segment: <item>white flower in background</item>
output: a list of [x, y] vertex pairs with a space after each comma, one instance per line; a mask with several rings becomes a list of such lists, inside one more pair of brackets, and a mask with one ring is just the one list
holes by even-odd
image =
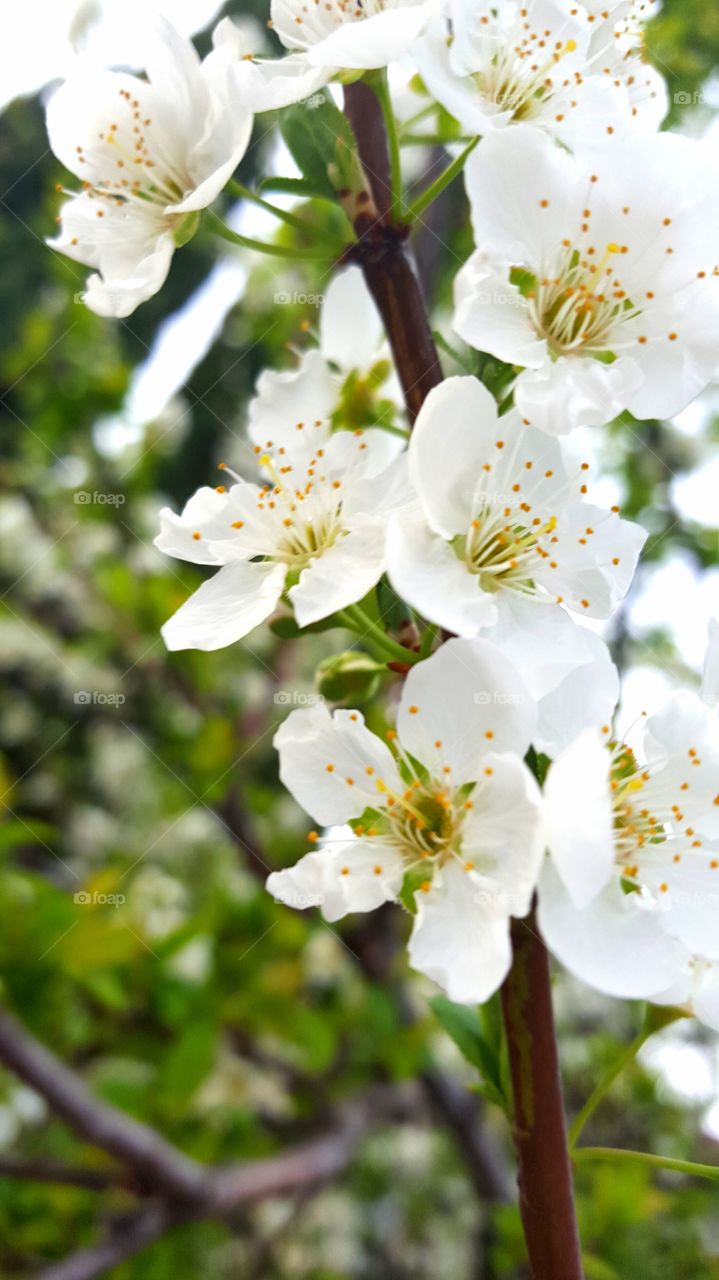
[[125, 316], [160, 289], [167, 275], [175, 248], [192, 234], [198, 213], [217, 197], [239, 162], [249, 143], [253, 120], [249, 94], [242, 110], [235, 99], [232, 111], [226, 109], [230, 84], [237, 99], [237, 80], [230, 81], [229, 61], [216, 54], [202, 64], [193, 47], [166, 22], [157, 20], [147, 62], [148, 81], [124, 73], [95, 70], [81, 71], [54, 93], [46, 116], [51, 148], [84, 185], [61, 209], [61, 232], [51, 246], [98, 271], [90, 277], [84, 301], [100, 315]]
[[522, 759], [532, 736], [535, 708], [517, 672], [496, 647], [481, 640], [449, 640], [431, 658], [412, 668], [404, 684], [392, 749], [367, 729], [360, 712], [340, 710], [331, 715], [324, 705], [292, 712], [276, 734], [281, 779], [301, 805], [323, 827], [352, 822], [353, 833], [348, 839], [330, 840], [290, 869], [270, 874], [266, 887], [278, 900], [295, 907], [321, 906], [325, 918], [333, 922], [351, 911], [366, 911], [401, 897], [417, 909], [408, 949], [412, 966], [437, 981], [455, 1001], [483, 1002], [501, 983], [511, 963], [510, 917], [528, 913], [541, 859], [538, 788]]
[[457, 275], [455, 329], [471, 345], [520, 368], [513, 399], [525, 421], [555, 435], [578, 425], [600, 425], [627, 408], [638, 418], [668, 417], [677, 413], [707, 385], [719, 362], [719, 221], [719, 170], [701, 144], [677, 135], [625, 138], [606, 145], [586, 162], [568, 155], [536, 128], [518, 126], [502, 135], [492, 134], [470, 155], [465, 172], [477, 250]]
[[272, 0], [271, 11], [272, 27], [286, 48], [305, 52], [309, 64], [326, 68], [364, 70], [384, 67], [408, 53], [442, 3], [442, 0], [321, 0]]
[[234, 643], [266, 619], [286, 592], [300, 626], [307, 626], [363, 598], [384, 573], [387, 518], [409, 500], [405, 456], [391, 460], [383, 432], [332, 432], [320, 422], [296, 422], [297, 445], [258, 452], [258, 461], [268, 478], [262, 486], [241, 479], [228, 490], [201, 488], [188, 502], [180, 517], [167, 508], [161, 512], [161, 532], [154, 542], [163, 552], [199, 564], [222, 566], [213, 578], [205, 582], [161, 629], [168, 650], [191, 648], [213, 650]]
[[303, 353], [297, 370], [278, 372], [267, 370], [258, 379], [256, 397], [250, 402], [248, 430], [251, 440], [260, 446], [297, 443], [296, 422], [321, 420], [324, 424], [363, 428], [374, 423], [407, 430], [402, 392], [392, 361], [379, 314], [365, 284], [360, 268], [351, 266], [335, 276], [328, 287], [320, 315], [319, 348]]
[[659, 6], [652, 0], [612, 0], [611, 4], [599, 0], [585, 0], [581, 7], [592, 33], [589, 48], [589, 60], [593, 68], [615, 83], [619, 82], [628, 95], [632, 117], [631, 128], [654, 131], [658, 129], [668, 109], [666, 84], [658, 71], [646, 61], [644, 34], [645, 23], [656, 14]]
[[[448, 16], [436, 22], [420, 43], [416, 53], [418, 67], [427, 89], [469, 134], [486, 136], [491, 131], [524, 122], [541, 128], [574, 151], [580, 144], [601, 142], [614, 133], [635, 128], [656, 129], [668, 106], [661, 78], [628, 50], [624, 57], [615, 48], [615, 17], [600, 21], [602, 36], [598, 41], [594, 16], [581, 4], [570, 4], [568, 0], [510, 0], [497, 6], [486, 0], [450, 0]], [[641, 92], [654, 110], [640, 109], [635, 104]]]
[[410, 476], [417, 501], [411, 509], [392, 518], [388, 536], [388, 571], [394, 590], [425, 618], [462, 637], [481, 633], [510, 652], [535, 698], [555, 698], [556, 706], [547, 707], [537, 746], [552, 753], [588, 722], [577, 719], [577, 697], [586, 694], [578, 714], [610, 716], [617, 698], [616, 675], [604, 643], [573, 623], [565, 609], [590, 618], [607, 618], [628, 590], [646, 534], [641, 527], [584, 500], [589, 472], [588, 463], [566, 463], [558, 440], [523, 424], [515, 410], [499, 419], [495, 400], [475, 377], [453, 377], [430, 392], [418, 416], [408, 449]]
[[694, 693], [682, 692], [646, 722], [642, 762], [626, 745], [604, 742], [599, 731], [587, 730], [551, 765], [545, 785], [545, 828], [551, 859], [544, 867], [540, 883], [539, 923], [547, 943], [560, 960], [581, 979], [607, 993], [632, 998], [652, 997], [689, 976], [689, 957], [715, 963], [719, 955], [719, 717]]

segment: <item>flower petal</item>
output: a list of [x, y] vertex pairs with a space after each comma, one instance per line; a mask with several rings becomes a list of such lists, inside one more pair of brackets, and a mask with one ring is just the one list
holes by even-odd
[[294, 867], [270, 874], [265, 886], [277, 901], [297, 909], [319, 906], [326, 921], [334, 922], [351, 912], [367, 912], [397, 898], [404, 876], [404, 864], [400, 855], [387, 848], [378, 849], [372, 842], [355, 839], [325, 846], [304, 856]]
[[362, 599], [379, 580], [384, 570], [386, 534], [383, 526], [377, 519], [357, 519], [356, 525], [320, 556], [314, 558], [302, 572], [298, 583], [289, 589], [289, 595], [299, 627], [308, 626]]
[[490, 753], [483, 762], [482, 777], [471, 793], [470, 804], [462, 828], [461, 857], [480, 874], [504, 888], [507, 913], [520, 918], [528, 913], [537, 881], [543, 854], [543, 834], [541, 826], [541, 796], [535, 779], [518, 756]]
[[539, 889], [538, 923], [548, 947], [567, 969], [582, 981], [609, 995], [632, 999], [649, 998], [668, 987], [675, 979], [685, 954], [684, 948], [665, 934], [659, 926], [656, 913], [644, 907], [637, 893], [623, 893], [618, 880], [614, 879], [584, 908], [579, 909], [563, 885], [555, 868], [547, 861], [542, 872]]
[[282, 593], [286, 572], [284, 565], [267, 562], [233, 562], [225, 565], [198, 589], [162, 627], [161, 632], [167, 648], [172, 651], [191, 648], [210, 651], [230, 645], [249, 633], [273, 612]]
[[387, 541], [387, 570], [394, 590], [414, 609], [428, 620], [459, 636], [470, 637], [496, 620], [497, 609], [493, 596], [481, 589], [478, 577], [468, 572], [465, 564], [456, 556], [449, 543], [433, 532], [419, 509], [413, 508], [393, 517], [389, 526]]
[[417, 913], [408, 948], [411, 966], [431, 978], [457, 1003], [481, 1004], [497, 990], [508, 973], [511, 962], [509, 917], [501, 891], [490, 881], [466, 872], [456, 864], [449, 864], [434, 880], [429, 891], [416, 893]]
[[398, 735], [404, 749], [440, 777], [442, 768], [447, 767], [454, 787], [479, 779], [483, 758], [491, 751], [512, 752], [523, 757], [531, 741], [536, 715], [536, 707], [516, 669], [497, 647], [481, 639], [454, 639], [445, 643], [428, 659], [414, 666], [406, 678], [397, 720]]
[[[321, 825], [341, 824], [358, 817], [369, 806], [376, 806], [379, 798], [389, 790], [396, 793], [402, 785], [394, 760], [386, 744], [366, 728], [361, 712], [338, 710], [332, 716], [323, 704], [293, 711], [278, 730], [273, 742], [280, 755], [280, 778], [301, 806]], [[384, 786], [384, 791], [378, 790], [378, 781]]]
[[547, 843], [553, 862], [576, 908], [583, 908], [595, 899], [612, 875], [614, 864], [613, 818], [609, 777], [610, 767], [609, 752], [597, 733], [587, 728], [550, 766], [544, 789], [544, 818]]

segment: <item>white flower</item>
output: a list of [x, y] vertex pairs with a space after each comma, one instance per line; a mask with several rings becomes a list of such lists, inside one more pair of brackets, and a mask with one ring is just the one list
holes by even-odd
[[262, 486], [241, 479], [228, 490], [201, 488], [188, 502], [180, 517], [167, 508], [161, 512], [161, 532], [154, 542], [163, 552], [194, 563], [223, 566], [212, 579], [204, 583], [161, 629], [168, 649], [198, 648], [210, 651], [233, 643], [266, 619], [286, 591], [300, 626], [310, 625], [363, 598], [384, 573], [386, 530], [387, 516], [409, 499], [404, 455], [388, 464], [383, 432], [331, 432], [320, 422], [295, 423], [296, 446], [268, 448], [257, 459], [269, 478]]
[[[541, 128], [573, 151], [580, 144], [602, 141], [615, 130], [656, 129], [667, 107], [666, 96], [660, 77], [642, 63], [631, 43], [624, 53], [617, 52], [613, 17], [600, 22], [601, 36], [597, 38], [596, 16], [579, 3], [569, 6], [559, 0], [507, 0], [498, 6], [487, 0], [450, 0], [448, 17], [436, 23], [420, 43], [416, 55], [420, 73], [429, 91], [469, 134], [487, 135], [491, 131], [524, 122]], [[645, 97], [653, 110], [644, 108]]]
[[499, 987], [511, 963], [509, 916], [524, 916], [529, 909], [541, 856], [538, 789], [522, 758], [532, 734], [535, 709], [516, 671], [496, 647], [480, 640], [452, 640], [408, 673], [401, 700], [392, 750], [366, 728], [360, 712], [339, 710], [331, 716], [324, 705], [292, 712], [276, 735], [281, 780], [320, 826], [353, 823], [354, 834], [306, 855], [294, 868], [270, 874], [266, 887], [278, 900], [296, 907], [320, 905], [326, 919], [333, 921], [352, 911], [366, 911], [401, 896], [417, 908], [408, 949], [412, 966], [436, 980], [455, 1001], [480, 1003]]
[[719, 362], [719, 227], [715, 214], [719, 198], [719, 171], [700, 143], [675, 135], [624, 138], [606, 145], [587, 162], [561, 151], [541, 130], [521, 125], [503, 134], [492, 134], [471, 154], [465, 170], [477, 250], [457, 276], [455, 328], [470, 345], [522, 368], [515, 385], [514, 402], [525, 421], [555, 435], [578, 425], [600, 425], [627, 408], [638, 418], [667, 417], [678, 413], [709, 381]]
[[[167, 22], [157, 20], [147, 62], [148, 81], [124, 73], [95, 70], [79, 72], [59, 89], [48, 104], [47, 123], [51, 147], [58, 157], [84, 184], [62, 208], [60, 234], [51, 246], [98, 271], [89, 278], [85, 303], [98, 314], [124, 317], [159, 290], [167, 276], [174, 250], [193, 230], [197, 214], [215, 199], [237, 166], [249, 143], [253, 119], [249, 96], [240, 104], [236, 80], [230, 81], [230, 62], [217, 53], [201, 64], [191, 44], [179, 36]], [[231, 89], [234, 100], [232, 111], [226, 104]]]
[[550, 697], [537, 746], [553, 753], [563, 733], [564, 744], [585, 725], [593, 704], [578, 701], [581, 691], [574, 681], [562, 689], [563, 682], [585, 667], [587, 698], [600, 698], [592, 709], [606, 719], [616, 702], [616, 676], [603, 642], [572, 623], [564, 607], [591, 618], [607, 618], [629, 587], [646, 534], [639, 526], [586, 501], [588, 463], [566, 464], [559, 442], [522, 422], [515, 410], [499, 419], [494, 398], [476, 378], [452, 377], [430, 392], [418, 416], [409, 446], [409, 467], [417, 504], [392, 518], [388, 536], [388, 572], [396, 592], [427, 619], [461, 636], [482, 635], [507, 649], [536, 698]]
[[272, 0], [271, 9], [272, 27], [284, 45], [289, 49], [305, 51], [311, 65], [336, 69], [352, 69], [365, 70], [383, 67], [405, 55], [423, 31], [440, 4], [440, 0], [323, 0]]
[[[296, 440], [296, 421], [320, 419], [327, 424], [359, 428], [375, 424], [406, 431], [406, 417], [402, 393], [386, 341], [380, 316], [368, 291], [359, 267], [351, 266], [335, 275], [328, 288], [321, 310], [319, 332], [319, 350], [313, 348], [301, 356], [298, 370], [284, 372], [264, 371], [258, 380], [256, 397], [250, 402], [248, 430], [251, 440], [264, 448], [268, 442], [291, 444]], [[396, 452], [402, 443], [395, 438], [396, 444], [387, 446]]]
[[696, 694], [683, 692], [647, 721], [641, 764], [627, 746], [602, 742], [600, 734], [588, 729], [551, 765], [545, 786], [545, 825], [551, 861], [545, 866], [540, 883], [539, 923], [547, 943], [561, 961], [580, 978], [608, 993], [628, 997], [651, 997], [673, 985], [686, 969], [688, 955], [719, 961], [719, 719]]

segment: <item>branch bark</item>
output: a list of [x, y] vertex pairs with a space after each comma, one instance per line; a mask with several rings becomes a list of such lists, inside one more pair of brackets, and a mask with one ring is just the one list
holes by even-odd
[[389, 222], [390, 170], [383, 116], [379, 102], [371, 87], [359, 81], [344, 87], [345, 111], [357, 139], [359, 154], [373, 197], [375, 208], [372, 215], [360, 212], [355, 220], [356, 243], [353, 256], [361, 267], [368, 287], [383, 320], [404, 394], [410, 421], [414, 421], [428, 392], [442, 380], [440, 361], [429, 324], [422, 289], [413, 255], [407, 241], [407, 229]]
[[527, 920], [512, 921], [513, 965], [502, 989], [502, 1005], [507, 1039], [514, 1103], [513, 1131], [519, 1169], [520, 1208], [533, 1280], [583, 1280], [583, 1271], [574, 1204], [572, 1174], [568, 1151], [565, 1118], [552, 1005], [548, 954], [531, 915]]

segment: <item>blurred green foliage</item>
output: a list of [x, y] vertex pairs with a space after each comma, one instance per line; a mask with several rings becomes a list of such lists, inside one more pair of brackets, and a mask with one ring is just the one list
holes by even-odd
[[[322, 292], [320, 273], [263, 263], [252, 265], [248, 286], [213, 343], [157, 422], [128, 422], [126, 397], [165, 320], [187, 302], [215, 260], [200, 238], [177, 255], [167, 288], [126, 322], [101, 321], [76, 301], [85, 270], [45, 248], [57, 209], [60, 168], [48, 152], [39, 102], [17, 101], [0, 120], [0, 375], [3, 428], [0, 440], [0, 797], [0, 981], [3, 999], [103, 1096], [152, 1124], [200, 1160], [218, 1161], [266, 1154], [324, 1126], [333, 1106], [374, 1081], [409, 1081], [434, 1060], [469, 1087], [477, 1082], [428, 1009], [429, 985], [407, 977], [401, 946], [407, 923], [399, 912], [336, 928], [273, 903], [262, 884], [269, 869], [293, 862], [305, 846], [306, 819], [278, 786], [271, 737], [290, 702], [312, 692], [315, 668], [352, 639], [319, 633], [296, 644], [265, 629], [216, 654], [166, 654], [158, 628], [202, 578], [198, 570], [164, 559], [151, 547], [161, 504], [181, 505], [222, 459], [242, 464], [245, 407], [260, 369], [292, 365], [290, 346], [311, 341], [317, 308], [274, 303], [277, 289]], [[224, 1280], [241, 1274], [271, 1280], [520, 1279], [526, 1275], [519, 1219], [513, 1206], [487, 1207], [476, 1196], [454, 1137], [432, 1110], [421, 1106], [412, 1117], [370, 1133], [342, 1182], [295, 1204], [263, 1206], [230, 1226], [186, 1226], [116, 1271], [117, 1280]], [[703, 1280], [719, 1274], [715, 1187], [644, 1170], [584, 1164], [577, 1174], [588, 1280]], [[718, 534], [677, 518], [668, 481], [697, 464], [696, 442], [667, 425], [624, 423], [607, 435], [605, 464], [621, 481], [624, 509], [651, 527], [650, 561], [683, 549], [702, 568], [719, 564]], [[0, 1177], [0, 1270], [17, 1278], [93, 1239], [103, 1219], [132, 1205], [129, 1192], [97, 1193]], [[620, 1080], [591, 1123], [591, 1141], [717, 1162], [716, 1144], [700, 1135], [697, 1107], [667, 1096], [646, 1067], [635, 1066]], [[573, 1113], [636, 1026], [638, 1011], [580, 992], [563, 976], [557, 983], [568, 1104]], [[719, 52], [719, 10], [696, 0], [666, 0], [650, 31], [650, 53], [669, 78], [673, 120], [685, 119], [711, 73]], [[78, 1139], [9, 1074], [0, 1077], [0, 1150], [102, 1166], [104, 1157]], [[460, 187], [450, 193], [442, 241], [417, 244], [442, 325], [457, 259], [469, 246]], [[373, 947], [399, 941], [384, 984], [367, 977]], [[260, 131], [241, 176], [261, 176], [270, 146]], [[624, 665], [650, 656], [620, 626], [616, 650]], [[656, 660], [682, 672], [682, 658], [662, 634], [651, 639]], [[511, 1162], [502, 1113], [488, 1109], [485, 1122]], [[365, 709], [376, 727], [393, 677], [381, 677], [382, 696]], [[371, 697], [378, 681], [362, 672], [357, 684]], [[679, 1033], [707, 1045], [698, 1027]], [[313, 217], [334, 217], [318, 202]]]

